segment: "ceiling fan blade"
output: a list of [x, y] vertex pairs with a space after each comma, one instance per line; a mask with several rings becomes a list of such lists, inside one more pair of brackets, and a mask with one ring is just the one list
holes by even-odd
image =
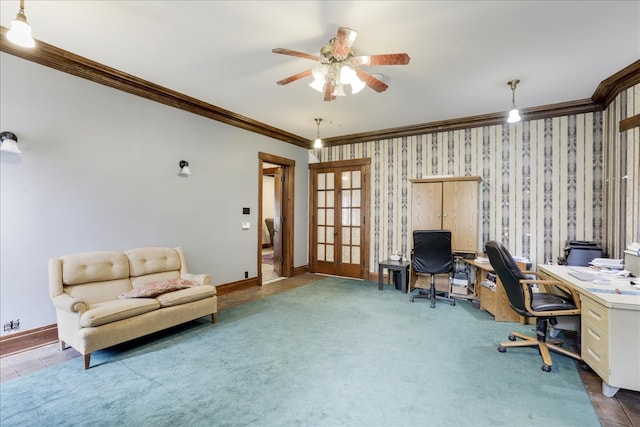
[[334, 84], [333, 86], [333, 81], [329, 80], [330, 81], [327, 81], [325, 85], [324, 96], [324, 101], [331, 101], [336, 99], [336, 98], [333, 94]]
[[407, 65], [410, 61], [410, 57], [405, 53], [398, 53], [394, 54], [388, 54], [368, 55], [360, 56], [356, 57], [357, 64], [366, 66], [371, 65], [373, 66], [378, 65]]
[[278, 81], [277, 84], [280, 85], [285, 85], [289, 83], [293, 82], [302, 78], [307, 77], [312, 75], [312, 71], [313, 70], [309, 69], [293, 75]]
[[372, 89], [378, 92], [384, 92], [389, 86], [383, 82], [372, 75], [360, 69], [354, 68], [359, 78], [364, 82]]
[[347, 57], [355, 40], [357, 36], [357, 32], [349, 28], [343, 27], [339, 27], [337, 33], [334, 44], [334, 48], [333, 55], [338, 59], [343, 59]]
[[312, 60], [316, 61], [320, 61], [320, 57], [319, 56], [306, 53], [292, 50], [283, 48], [274, 48], [271, 52], [286, 55], [303, 58]]

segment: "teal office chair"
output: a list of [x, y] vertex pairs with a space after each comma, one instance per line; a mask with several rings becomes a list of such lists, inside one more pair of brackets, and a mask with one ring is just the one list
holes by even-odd
[[[529, 279], [522, 272], [508, 251], [500, 242], [490, 241], [485, 244], [485, 250], [492, 266], [500, 280], [507, 295], [510, 304], [514, 311], [523, 316], [536, 318], [536, 338], [512, 331], [508, 337], [509, 342], [501, 342], [498, 351], [505, 352], [508, 347], [537, 347], [543, 360], [542, 370], [546, 372], [551, 371], [552, 363], [549, 350], [574, 358], [581, 361], [581, 355], [546, 341], [548, 325], [557, 325], [556, 316], [571, 316], [580, 314], [580, 300], [576, 291], [565, 287], [561, 282], [551, 280]], [[549, 286], [556, 286], [564, 288], [567, 296], [554, 294], [544, 290]], [[539, 292], [533, 292], [531, 288], [535, 283], [539, 286]], [[531, 271], [526, 274], [536, 274]]]

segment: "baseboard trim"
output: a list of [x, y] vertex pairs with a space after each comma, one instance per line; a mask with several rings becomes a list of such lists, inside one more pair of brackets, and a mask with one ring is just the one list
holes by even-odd
[[294, 267], [293, 271], [293, 275], [295, 276], [307, 274], [308, 273], [308, 269], [306, 265], [305, 266], [295, 267]]
[[258, 286], [258, 280], [257, 276], [252, 278], [245, 279], [238, 281], [224, 284], [216, 286], [217, 294], [219, 296], [225, 295]]
[[58, 341], [58, 333], [56, 324], [49, 325], [33, 329], [6, 335], [0, 337], [0, 357], [3, 357], [29, 350], [46, 345], [54, 343]]

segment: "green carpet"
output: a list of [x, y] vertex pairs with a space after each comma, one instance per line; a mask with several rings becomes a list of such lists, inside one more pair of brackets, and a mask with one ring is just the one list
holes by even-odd
[[219, 313], [219, 323], [213, 325], [199, 320], [153, 336], [92, 354], [92, 368], [84, 372], [80, 358], [0, 384], [0, 426], [19, 426], [311, 426], [600, 426], [599, 421], [582, 383], [574, 360], [555, 354], [551, 373], [543, 373], [538, 352], [533, 349], [510, 349], [504, 354], [497, 352], [497, 342], [505, 339], [511, 329], [529, 333], [533, 326], [496, 322], [490, 315], [461, 300], [454, 307], [442, 302], [433, 310], [425, 299], [411, 303], [408, 296], [390, 287], [378, 292], [376, 283], [328, 277], [321, 281]]

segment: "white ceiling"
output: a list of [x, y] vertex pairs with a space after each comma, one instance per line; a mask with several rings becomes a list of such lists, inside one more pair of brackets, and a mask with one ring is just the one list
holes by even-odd
[[[640, 1], [204, 1], [69, 1], [25, 0], [25, 12], [36, 39], [138, 77], [311, 140], [316, 136], [315, 117], [322, 117], [321, 136], [330, 137], [505, 111], [511, 106], [511, 91], [505, 82], [515, 78], [522, 80], [516, 91], [516, 103], [520, 109], [590, 98], [600, 82], [640, 58]], [[363, 67], [367, 72], [383, 74], [390, 89], [380, 94], [366, 87], [361, 93], [325, 102], [321, 94], [308, 87], [311, 77], [283, 86], [275, 85], [278, 80], [314, 66], [314, 61], [271, 53], [272, 48], [281, 47], [314, 54], [335, 35], [338, 26], [350, 27], [359, 33], [353, 47], [357, 55], [406, 52], [412, 59], [406, 66]], [[9, 27], [20, 5], [17, 0], [0, 0], [1, 26]]]

